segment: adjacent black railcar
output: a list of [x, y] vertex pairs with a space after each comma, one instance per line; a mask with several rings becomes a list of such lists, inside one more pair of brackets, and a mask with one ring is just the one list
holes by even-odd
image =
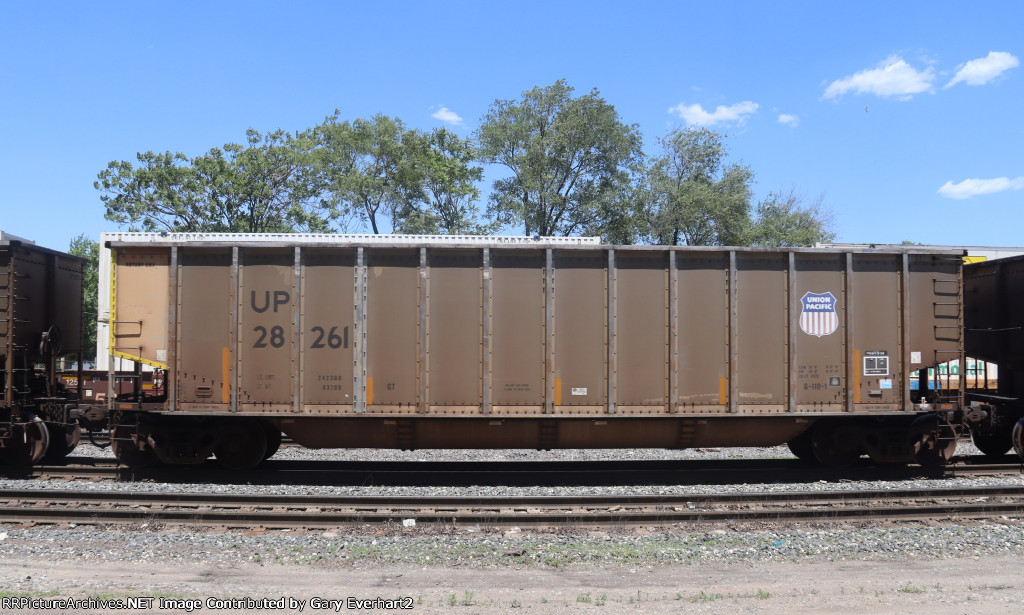
[[77, 406], [78, 394], [65, 389], [57, 375], [57, 361], [63, 357], [81, 355], [83, 272], [85, 259], [38, 246], [31, 242], [0, 231], [0, 459], [11, 464], [35, 464], [45, 455], [56, 457], [66, 455], [78, 442], [80, 428], [71, 413]]
[[980, 388], [967, 391], [967, 401], [976, 405], [975, 413], [983, 415], [972, 434], [975, 445], [986, 454], [995, 456], [1004, 454], [1013, 446], [1020, 456], [1024, 458], [1024, 425], [1021, 421], [1024, 416], [1024, 255], [965, 265], [964, 272], [965, 342], [967, 355], [996, 365], [998, 370], [998, 387], [994, 390]]

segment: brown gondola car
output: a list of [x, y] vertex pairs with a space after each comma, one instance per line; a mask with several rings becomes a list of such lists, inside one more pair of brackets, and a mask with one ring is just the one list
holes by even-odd
[[80, 431], [71, 414], [77, 394], [64, 388], [57, 377], [56, 362], [59, 357], [79, 355], [81, 348], [83, 270], [85, 259], [37, 246], [33, 242], [0, 232], [0, 459], [13, 464], [37, 463], [43, 456], [60, 457], [67, 454], [77, 443]]
[[283, 432], [307, 447], [462, 448], [596, 448], [764, 446], [788, 443], [798, 456], [843, 466], [865, 453], [877, 461], [944, 462], [956, 446], [951, 422], [960, 414], [961, 389], [910, 390], [911, 372], [963, 357], [961, 312], [962, 250], [688, 248], [603, 246], [575, 239], [429, 238], [383, 241], [330, 235], [225, 235], [105, 233], [111, 267], [100, 274], [110, 278], [110, 354], [166, 370], [166, 397], [113, 403], [116, 453], [125, 463], [199, 463], [212, 454], [230, 467], [250, 467], [270, 455]]
[[998, 388], [994, 391], [969, 391], [968, 400], [982, 403], [990, 407], [984, 420], [972, 434], [973, 440], [980, 450], [992, 456], [1002, 455], [1013, 447], [1024, 458], [1024, 445], [1020, 421], [1024, 414], [1024, 317], [1024, 257], [1020, 256], [970, 264], [964, 267], [965, 341], [967, 355], [998, 365]]

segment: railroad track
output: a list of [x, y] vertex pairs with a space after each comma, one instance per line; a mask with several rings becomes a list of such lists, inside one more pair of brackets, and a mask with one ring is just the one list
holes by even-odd
[[1024, 466], [1016, 457], [1007, 456], [994, 463], [983, 457], [964, 457], [943, 468], [925, 468], [918, 466], [878, 466], [867, 464], [845, 469], [810, 467], [794, 459], [689, 460], [600, 462], [572, 461], [543, 462], [521, 461], [498, 462], [324, 461], [271, 460], [255, 470], [243, 472], [223, 470], [214, 460], [196, 467], [127, 468], [108, 458], [69, 458], [67, 464], [22, 469], [0, 466], [0, 476], [11, 478], [110, 481], [152, 481], [176, 484], [204, 483], [219, 484], [290, 484], [351, 486], [436, 485], [654, 485], [807, 482], [845, 480], [905, 480], [909, 479], [1023, 474]]
[[322, 528], [372, 524], [430, 524], [451, 526], [542, 527], [643, 525], [662, 526], [701, 522], [830, 521], [904, 519], [977, 519], [1024, 516], [1024, 487], [970, 487], [964, 488], [778, 492], [667, 496], [422, 497], [282, 495], [246, 495], [116, 492], [41, 489], [25, 490], [0, 490], [0, 523], [64, 525], [153, 524], [242, 529]]

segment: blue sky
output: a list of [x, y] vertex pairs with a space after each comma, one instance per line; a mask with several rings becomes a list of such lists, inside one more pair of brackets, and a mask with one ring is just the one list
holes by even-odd
[[228, 142], [243, 142], [246, 129], [298, 131], [316, 125], [337, 107], [345, 120], [385, 113], [421, 130], [445, 125], [468, 137], [494, 100], [518, 98], [523, 91], [564, 78], [581, 94], [596, 88], [626, 122], [639, 125], [648, 154], [658, 153], [657, 139], [673, 127], [700, 124], [726, 134], [730, 161], [749, 165], [755, 173], [755, 196], [793, 190], [832, 209], [840, 241], [1020, 246], [1024, 206], [1024, 67], [1024, 2], [557, 2], [224, 2], [28, 2], [0, 0], [0, 229], [61, 249], [81, 231], [97, 240], [101, 230], [113, 230], [92, 182], [111, 160], [134, 160], [137, 151], [179, 151], [191, 156]]

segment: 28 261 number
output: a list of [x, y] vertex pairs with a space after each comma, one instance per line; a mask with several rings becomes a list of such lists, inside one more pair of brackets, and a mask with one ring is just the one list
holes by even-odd
[[[333, 326], [328, 330], [320, 326], [314, 326], [311, 330], [315, 337], [310, 346], [311, 349], [320, 349], [325, 348], [336, 349], [349, 347], [349, 327], [341, 327], [339, 333], [339, 327]], [[252, 348], [265, 348], [269, 345], [274, 348], [281, 348], [285, 342], [285, 333], [282, 326], [273, 326], [269, 330], [263, 326], [255, 326], [254, 331], [259, 335]]]

